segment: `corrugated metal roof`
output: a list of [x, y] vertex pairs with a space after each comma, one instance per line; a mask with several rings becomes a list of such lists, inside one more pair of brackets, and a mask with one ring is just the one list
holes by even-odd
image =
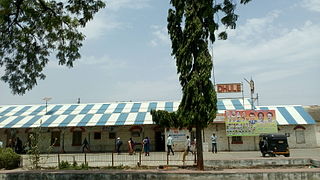
[[281, 125], [286, 125], [293, 124], [291, 125], [300, 124], [315, 124], [315, 120], [308, 114], [302, 106], [298, 105], [290, 106], [291, 105], [288, 105], [284, 106], [259, 106], [255, 107], [259, 110], [259, 109], [264, 110], [275, 110], [276, 114], [276, 119], [278, 124]]
[[[0, 128], [26, 128], [42, 126], [45, 127], [65, 127], [88, 126], [102, 126], [125, 125], [154, 124], [150, 112], [152, 109], [161, 110], [166, 110], [172, 112], [177, 110], [180, 102], [178, 101], [150, 101], [148, 102], [125, 102], [103, 103], [77, 104], [59, 104], [55, 105], [51, 104], [46, 107], [45, 105], [26, 105], [4, 106], [0, 107]], [[295, 106], [271, 107], [261, 106], [256, 109], [272, 109], [276, 110], [276, 117], [279, 124], [314, 124], [315, 122], [309, 114], [300, 106]], [[251, 109], [250, 99], [222, 99], [217, 102], [218, 108], [218, 113], [224, 113], [225, 110], [232, 110]]]

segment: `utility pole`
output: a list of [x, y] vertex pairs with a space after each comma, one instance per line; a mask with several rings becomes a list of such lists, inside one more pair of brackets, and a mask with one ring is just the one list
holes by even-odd
[[254, 90], [254, 81], [252, 80], [252, 76], [250, 81], [248, 81], [245, 77], [244, 80], [249, 84], [250, 88], [251, 100], [251, 109], [254, 110], [253, 98]]
[[51, 97], [46, 97], [42, 99], [46, 102], [46, 116], [47, 114], [47, 107], [48, 101], [52, 99]]

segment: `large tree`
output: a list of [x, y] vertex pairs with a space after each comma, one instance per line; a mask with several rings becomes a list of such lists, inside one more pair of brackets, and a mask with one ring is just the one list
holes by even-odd
[[105, 7], [105, 3], [101, 0], [34, 0], [0, 0], [0, 67], [4, 67], [5, 72], [0, 79], [7, 83], [14, 94], [23, 94], [34, 87], [39, 79], [44, 79], [43, 69], [47, 64], [52, 53], [56, 56], [60, 65], [65, 65], [68, 67], [72, 67], [75, 60], [80, 58], [79, 50], [85, 37], [78, 29], [85, 26], [101, 8]]
[[[210, 79], [212, 70], [213, 64], [208, 48], [209, 40], [212, 44], [216, 39], [215, 33], [218, 33], [219, 24], [223, 26], [225, 29], [229, 28], [233, 29], [236, 27], [236, 23], [238, 16], [234, 12], [237, 4], [231, 0], [171, 0], [172, 7], [168, 13], [168, 30], [172, 44], [172, 53], [176, 61], [177, 71], [182, 89], [182, 98], [177, 112], [170, 113], [163, 111], [152, 111], [153, 118], [156, 123], [166, 127], [179, 127], [196, 128], [197, 156], [197, 163], [198, 169], [203, 170], [202, 130], [211, 122], [215, 119], [217, 108], [217, 99], [215, 90]], [[220, 39], [226, 39], [227, 35], [226, 31], [222, 31], [217, 34]], [[241, 0], [240, 3], [246, 3], [251, 0]], [[218, 18], [220, 15], [221, 19]]]

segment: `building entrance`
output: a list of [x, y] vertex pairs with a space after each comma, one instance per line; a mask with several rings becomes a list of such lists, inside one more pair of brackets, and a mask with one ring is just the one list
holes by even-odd
[[155, 151], [165, 151], [165, 137], [164, 133], [165, 132], [157, 131], [155, 133]]

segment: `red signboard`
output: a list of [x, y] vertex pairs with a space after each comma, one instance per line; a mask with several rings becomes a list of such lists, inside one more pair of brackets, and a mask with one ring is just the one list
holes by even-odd
[[234, 83], [230, 84], [217, 84], [217, 92], [220, 93], [235, 93], [242, 92], [241, 85], [241, 83]]

